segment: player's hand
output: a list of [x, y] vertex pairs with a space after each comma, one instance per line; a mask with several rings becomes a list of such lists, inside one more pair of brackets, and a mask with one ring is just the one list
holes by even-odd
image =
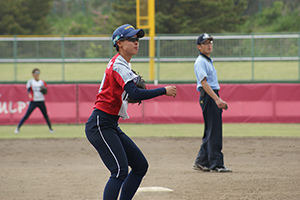
[[215, 101], [216, 103], [219, 108], [227, 110], [228, 108], [228, 107], [227, 103], [220, 98], [219, 98]]
[[30, 92], [28, 95], [29, 99], [32, 99], [32, 94]]
[[166, 91], [166, 95], [169, 96], [173, 96], [175, 99], [176, 93], [177, 95], [177, 90], [176, 86], [167, 86], [165, 87]]

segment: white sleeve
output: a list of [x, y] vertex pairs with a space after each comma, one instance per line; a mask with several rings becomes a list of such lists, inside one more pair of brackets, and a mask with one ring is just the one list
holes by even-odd
[[26, 88], [29, 89], [32, 85], [31, 86], [32, 79], [31, 79], [27, 81]]
[[116, 62], [113, 67], [113, 70], [119, 74], [123, 80], [124, 81], [124, 85], [126, 85], [129, 81], [134, 80], [136, 82], [135, 78], [136, 79], [139, 77], [131, 71], [130, 65], [126, 65], [126, 63], [117, 61]]

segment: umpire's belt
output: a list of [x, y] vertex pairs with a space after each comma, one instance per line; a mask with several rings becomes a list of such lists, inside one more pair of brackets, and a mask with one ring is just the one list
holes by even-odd
[[[202, 97], [203, 97], [207, 94], [205, 90], [204, 91], [203, 87], [200, 87], [201, 98]], [[219, 90], [212, 90], [218, 95]]]

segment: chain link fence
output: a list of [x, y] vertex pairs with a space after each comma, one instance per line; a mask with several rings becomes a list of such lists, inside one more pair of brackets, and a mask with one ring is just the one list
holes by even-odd
[[[56, 68], [56, 77], [48, 80], [59, 81], [92, 81], [99, 80], [99, 77], [91, 78], [88, 74], [85, 78], [83, 71], [87, 70], [89, 66], [99, 62], [103, 69], [116, 52], [112, 45], [111, 37], [89, 37], [79, 36], [63, 37], [12, 36], [10, 37], [0, 37], [0, 69], [2, 72], [0, 76], [1, 82], [10, 81], [17, 82], [23, 80], [22, 76], [24, 66], [50, 66]], [[249, 81], [266, 81], [270, 80], [291, 81], [300, 81], [300, 33], [288, 33], [286, 34], [217, 35], [213, 35], [214, 39], [214, 49], [211, 55], [218, 71], [219, 65], [230, 66], [226, 68], [227, 73], [235, 74], [235, 70], [244, 71], [241, 76], [237, 75], [223, 77], [219, 75], [220, 81], [236, 81], [240, 80]], [[193, 63], [198, 55], [198, 51], [196, 47], [196, 40], [199, 35], [158, 35], [155, 37], [156, 43], [156, 51], [155, 58], [156, 64], [155, 79], [158, 81], [170, 80], [181, 81], [194, 81], [193, 68]], [[147, 63], [149, 60], [149, 38], [145, 37], [140, 40], [140, 44], [139, 53], [133, 57], [132, 62], [141, 65], [140, 71], [147, 74]], [[66, 72], [66, 70], [79, 74], [78, 78], [69, 79], [67, 76], [71, 77], [70, 72]], [[260, 65], [268, 65], [267, 69], [259, 74]], [[185, 66], [189, 66], [189, 75], [182, 75]], [[179, 75], [172, 75], [169, 70], [178, 71]], [[274, 77], [272, 73], [279, 73]], [[281, 71], [285, 73], [282, 77]], [[45, 67], [49, 71], [49, 67]], [[225, 69], [220, 68], [221, 71]]]

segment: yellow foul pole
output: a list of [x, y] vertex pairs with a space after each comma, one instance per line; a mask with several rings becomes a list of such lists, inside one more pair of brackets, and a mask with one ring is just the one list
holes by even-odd
[[[149, 38], [150, 36], [149, 45], [149, 60], [150, 58], [149, 65], [149, 70], [150, 80], [154, 80], [154, 70], [155, 60], [154, 62], [155, 54], [155, 38], [154, 40], [155, 34], [155, 0], [136, 0], [136, 14], [137, 28], [148, 29], [149, 29]], [[148, 8], [146, 9], [142, 9], [146, 7]], [[141, 10], [143, 11], [141, 14]], [[142, 1], [142, 6], [141, 4]]]
[[155, 34], [155, 0], [148, 0], [148, 4], [149, 22], [149, 28], [150, 26], [149, 34], [150, 38], [149, 43], [149, 55], [150, 61], [149, 65], [150, 75], [150, 80], [154, 80], [154, 68], [155, 60], [154, 62], [155, 54], [155, 38], [154, 40]]

